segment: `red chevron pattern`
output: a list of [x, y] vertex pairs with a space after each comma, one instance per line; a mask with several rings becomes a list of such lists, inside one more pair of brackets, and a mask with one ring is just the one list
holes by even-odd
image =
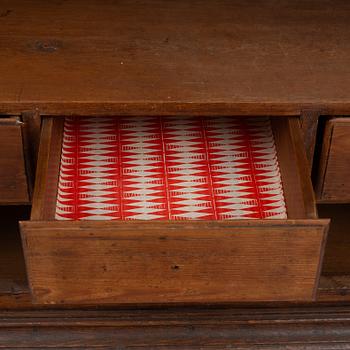
[[56, 210], [56, 220], [200, 220], [285, 218], [287, 217], [274, 141], [269, 118], [223, 118], [175, 117], [71, 118], [65, 120]]

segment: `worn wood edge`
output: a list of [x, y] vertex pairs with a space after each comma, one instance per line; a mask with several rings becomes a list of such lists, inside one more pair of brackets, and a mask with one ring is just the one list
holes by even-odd
[[318, 200], [322, 200], [325, 178], [326, 176], [329, 157], [334, 128], [334, 124], [328, 120], [326, 124], [323, 135], [321, 149], [320, 158], [317, 175], [316, 194]]
[[24, 160], [27, 180], [27, 185], [29, 202], [30, 202], [33, 194], [34, 186], [34, 175], [33, 177], [34, 169], [34, 165], [31, 158], [31, 148], [32, 146], [28, 130], [29, 126], [27, 121], [26, 123], [22, 117], [22, 140], [24, 156]]
[[302, 304], [291, 306], [286, 305], [258, 307], [253, 306], [249, 307], [231, 306], [218, 307], [205, 305], [201, 307], [172, 307], [164, 308], [152, 307], [132, 309], [119, 308], [83, 309], [85, 308], [69, 309], [54, 309], [8, 310], [0, 309], [0, 326], [8, 325], [3, 321], [7, 320], [9, 327], [19, 325], [12, 321], [18, 320], [18, 317], [23, 317], [21, 324], [31, 324], [36, 321], [43, 326], [50, 326], [51, 323], [60, 322], [60, 326], [64, 327], [70, 325], [77, 326], [84, 325], [88, 325], [97, 321], [96, 326], [116, 325], [123, 326], [130, 326], [143, 325], [145, 321], [147, 324], [156, 326], [170, 324], [177, 325], [191, 324], [194, 320], [204, 325], [215, 324], [222, 319], [224, 325], [226, 323], [236, 324], [260, 320], [264, 322], [273, 322], [277, 319], [282, 323], [289, 324], [291, 315], [302, 323], [308, 323], [309, 319], [326, 320], [330, 317], [323, 314], [331, 313], [336, 320], [348, 320], [350, 323], [350, 305], [333, 305]]
[[21, 125], [21, 122], [18, 116], [8, 115], [6, 116], [1, 116], [0, 119], [0, 126], [17, 125]]
[[301, 349], [305, 350], [328, 349], [350, 349], [350, 306], [326, 307], [304, 307], [292, 308], [254, 308], [204, 309], [150, 310], [118, 311], [114, 310], [102, 311], [22, 311], [0, 312], [0, 348], [18, 348], [22, 345], [26, 348], [68, 348], [72, 349], [91, 348], [100, 348], [104, 349], [133, 347], [179, 349], [207, 348], [264, 349]]
[[32, 303], [33, 299], [34, 291], [33, 284], [31, 278], [31, 272], [33, 268], [32, 263], [31, 265], [32, 258], [31, 260], [29, 256], [30, 254], [28, 250], [27, 237], [27, 231], [26, 234], [22, 228], [22, 225], [20, 221], [19, 223], [19, 228], [21, 239], [23, 253], [25, 264], [25, 268], [28, 286], [28, 290], [30, 295], [30, 300]]
[[283, 220], [277, 219], [265, 220], [241, 220], [193, 221], [150, 221], [146, 220], [124, 221], [57, 221], [42, 221], [36, 220], [24, 221], [20, 221], [21, 230], [29, 228], [34, 229], [38, 232], [42, 229], [47, 231], [47, 228], [67, 230], [74, 229], [95, 228], [101, 231], [120, 228], [133, 230], [142, 229], [162, 230], [167, 229], [171, 230], [188, 229], [194, 229], [198, 230], [200, 228], [225, 229], [243, 227], [259, 228], [260, 227], [282, 227], [286, 226], [295, 227], [328, 227], [330, 220], [322, 218], [323, 219], [289, 219]]
[[[59, 304], [53, 305], [34, 305], [31, 301], [30, 292], [28, 288], [22, 290], [8, 293], [0, 293], [0, 315], [3, 313], [7, 314], [17, 310], [21, 310], [21, 314], [26, 315], [26, 311], [35, 315], [39, 315], [41, 310], [45, 310], [44, 315], [51, 315], [57, 312], [53, 310], [63, 310], [62, 313], [68, 310], [73, 314], [77, 312], [83, 312], [88, 315], [95, 312], [94, 310], [103, 310], [108, 313], [117, 310], [124, 312], [132, 312], [136, 307], [124, 306], [113, 307], [113, 308], [100, 305], [71, 305], [67, 304], [63, 305]], [[293, 312], [304, 305], [325, 307], [324, 305], [335, 306], [341, 303], [350, 303], [350, 275], [321, 275], [320, 282], [318, 289], [317, 302], [303, 303], [284, 302], [244, 303], [245, 311], [241, 312], [248, 312], [255, 307], [269, 307], [274, 308], [289, 307], [290, 312]], [[238, 308], [242, 306], [242, 303], [232, 303], [225, 305], [221, 304], [219, 310], [217, 305], [201, 305], [202, 308], [216, 309], [218, 313], [223, 309], [235, 307]], [[171, 313], [174, 308], [179, 306], [151, 305], [155, 313], [157, 309], [166, 308]], [[267, 313], [274, 313], [273, 309], [267, 309]], [[96, 314], [100, 313], [96, 311]]]
[[316, 103], [308, 102], [292, 103], [276, 101], [252, 101], [246, 102], [238, 101], [226, 102], [222, 101], [214, 102], [186, 102], [178, 101], [174, 102], [160, 101], [123, 101], [119, 102], [113, 101], [50, 101], [46, 102], [32, 101], [20, 102], [4, 101], [0, 101], [0, 113], [21, 113], [25, 111], [37, 110], [43, 116], [68, 116], [72, 115], [81, 116], [121, 115], [119, 116], [138, 115], [142, 116], [157, 115], [177, 115], [182, 112], [187, 115], [226, 116], [237, 116], [241, 115], [250, 116], [264, 116], [268, 115], [279, 116], [299, 116], [303, 110], [310, 109], [319, 110], [322, 115], [337, 115], [350, 114], [350, 103], [326, 101], [321, 101]]
[[310, 110], [302, 110], [300, 117], [301, 127], [303, 131], [304, 137], [304, 144], [307, 157], [309, 163], [310, 173], [313, 166], [313, 160], [315, 151], [317, 134], [318, 124], [319, 119], [321, 112], [317, 110], [308, 109]]
[[[255, 307], [262, 308], [274, 308], [289, 307], [291, 312], [295, 309], [305, 306], [336, 306], [340, 303], [349, 303], [350, 308], [350, 276], [346, 275], [321, 275], [316, 301], [306, 302], [266, 302], [222, 303], [219, 305], [210, 304], [190, 305], [196, 309], [201, 308], [217, 309], [220, 310], [234, 307], [235, 308], [244, 307], [247, 312]], [[33, 304], [29, 288], [27, 285], [26, 290], [8, 293], [0, 293], [0, 314], [6, 310], [6, 313], [18, 310], [31, 312], [39, 314], [39, 311], [44, 310], [48, 313], [60, 310], [66, 311], [68, 310], [73, 313], [82, 311], [88, 313], [94, 310], [104, 310], [108, 312], [115, 310], [131, 311], [136, 309], [140, 310], [140, 306], [130, 305], [115, 305], [111, 306], [91, 304], [78, 305], [62, 304]], [[148, 307], [155, 311], [166, 308], [169, 312], [176, 308], [183, 307], [183, 305], [162, 305], [164, 304], [150, 305], [145, 304], [141, 306], [143, 309]]]
[[350, 124], [350, 116], [333, 116], [327, 121], [331, 124], [333, 124], [345, 126], [349, 126]]
[[25, 197], [24, 204], [30, 204], [31, 200], [32, 191], [31, 176], [31, 167], [28, 160], [27, 153], [28, 150], [26, 140], [25, 133], [23, 129], [23, 122], [19, 121], [21, 139], [23, 160], [23, 164], [25, 175], [26, 199]]
[[[51, 136], [51, 140], [49, 152], [48, 167], [46, 170], [47, 174], [47, 180], [44, 200], [43, 203], [43, 209], [41, 213], [41, 218], [47, 220], [54, 220], [56, 209], [56, 204], [58, 187], [61, 156], [62, 148], [63, 137], [64, 121], [64, 117], [53, 119], [53, 126]], [[40, 171], [40, 164], [37, 169]]]
[[321, 243], [319, 249], [319, 258], [317, 272], [316, 270], [315, 283], [313, 293], [313, 299], [316, 301], [318, 297], [319, 288], [323, 265], [327, 240], [329, 231], [330, 223], [330, 219], [328, 219], [328, 224], [324, 226], [323, 234]]
[[25, 152], [25, 161], [27, 173], [27, 177], [30, 199], [32, 199], [33, 194], [36, 166], [37, 156], [40, 139], [40, 133], [41, 121], [40, 114], [36, 111], [32, 111], [23, 113], [21, 117], [23, 123], [22, 128], [22, 132], [23, 144]]
[[47, 172], [49, 156], [49, 151], [51, 138], [51, 134], [53, 126], [53, 120], [45, 118], [42, 123], [42, 127], [40, 139], [40, 143], [38, 153], [38, 166], [36, 172], [35, 181], [35, 185], [34, 189], [32, 202], [33, 202], [31, 213], [31, 220], [39, 219], [41, 217], [40, 213], [42, 209], [41, 199], [43, 195], [46, 188], [47, 176]]
[[300, 122], [298, 118], [289, 118], [288, 121], [291, 132], [291, 136], [293, 141], [296, 152], [297, 160], [297, 165], [299, 170], [303, 196], [306, 213], [306, 218], [317, 218], [318, 214], [317, 213], [316, 201], [312, 183], [311, 178], [311, 173], [308, 160], [306, 155], [302, 137], [301, 130]]

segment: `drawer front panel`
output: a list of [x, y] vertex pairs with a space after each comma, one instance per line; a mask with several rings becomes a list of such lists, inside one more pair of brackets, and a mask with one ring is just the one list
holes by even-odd
[[326, 220], [290, 221], [270, 220], [261, 223], [233, 222], [199, 222], [195, 223], [169, 222], [118, 223], [112, 222], [39, 222], [27, 222], [21, 224], [31, 285], [35, 301], [41, 303], [91, 304], [100, 303], [183, 303], [253, 301], [314, 300], [321, 253], [324, 246]]
[[350, 203], [350, 126], [350, 118], [334, 118], [327, 122], [324, 135], [320, 163], [320, 167], [318, 175], [318, 181], [317, 188], [318, 200], [324, 202], [335, 202]]
[[25, 204], [29, 202], [29, 198], [27, 184], [22, 137], [22, 128], [16, 117], [12, 118], [1, 118], [0, 121], [0, 204]]

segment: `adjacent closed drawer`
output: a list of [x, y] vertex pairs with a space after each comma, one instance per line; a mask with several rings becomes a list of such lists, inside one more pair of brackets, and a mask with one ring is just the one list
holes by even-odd
[[17, 117], [0, 118], [0, 205], [21, 204], [29, 204], [29, 198], [25, 165], [22, 136], [22, 124]]
[[319, 169], [317, 175], [317, 199], [321, 202], [350, 203], [350, 118], [341, 117], [328, 120], [325, 127], [323, 138]]
[[[85, 215], [90, 215], [90, 220], [80, 220], [82, 213], [73, 210], [71, 204], [57, 208], [57, 198], [64, 118], [46, 118], [43, 124], [31, 221], [21, 223], [21, 231], [33, 301], [40, 304], [117, 304], [214, 303], [269, 301], [309, 301], [315, 298], [329, 220], [317, 219], [314, 195], [308, 174], [306, 158], [297, 118], [276, 118], [271, 121], [283, 187], [284, 197], [287, 212], [285, 218], [249, 219], [235, 219], [177, 220], [134, 220], [135, 217], [146, 218], [151, 214], [148, 206], [143, 212], [136, 206], [130, 208], [130, 198], [136, 194], [141, 201], [150, 193], [159, 175], [155, 172], [155, 182], [145, 181], [142, 176], [150, 169], [145, 160], [148, 152], [156, 154], [156, 160], [163, 157], [158, 151], [163, 140], [156, 138], [147, 141], [150, 150], [141, 152], [139, 146], [144, 136], [144, 125], [134, 128], [138, 133], [136, 143], [124, 142], [123, 150], [114, 147], [115, 139], [110, 137], [109, 130], [103, 128], [99, 131], [111, 146], [110, 156], [101, 159], [102, 148], [94, 127], [90, 131], [95, 142], [94, 157], [77, 155], [76, 128], [71, 128], [67, 135], [67, 143], [64, 156], [69, 155], [59, 193], [59, 201], [66, 203], [80, 203]], [[123, 191], [123, 186], [131, 181], [136, 167], [140, 178], [136, 181], [149, 184], [141, 193], [138, 189], [122, 199], [120, 205], [128, 208], [136, 215], [130, 220], [102, 220], [103, 215], [111, 215], [114, 207], [102, 204], [90, 212], [88, 187], [113, 200], [114, 192], [101, 192], [98, 181], [91, 180], [90, 186], [83, 186], [82, 196], [70, 191], [74, 186], [68, 182], [74, 174], [74, 162], [90, 162], [94, 170], [79, 172], [79, 182], [98, 172], [112, 181], [114, 173], [124, 176], [123, 184], [112, 191]], [[121, 152], [132, 150], [134, 156], [124, 159], [125, 164], [137, 164], [118, 173], [118, 162], [110, 172], [105, 168], [109, 157], [119, 158]], [[259, 147], [252, 146], [244, 140], [250, 152], [256, 152], [257, 160], [254, 176], [261, 185], [260, 190], [265, 191], [264, 177], [259, 175]], [[187, 197], [181, 192], [173, 191], [191, 211], [196, 204], [195, 195]], [[176, 132], [165, 135], [162, 124], [150, 126], [163, 136], [177, 140]], [[184, 214], [177, 200], [172, 200], [169, 211]], [[187, 157], [186, 152], [179, 159], [187, 159], [185, 170], [194, 168], [190, 165], [198, 160]], [[206, 177], [210, 171], [216, 171], [216, 164], [213, 160], [207, 169], [201, 170]], [[229, 175], [220, 175], [224, 184], [235, 176], [234, 168]], [[194, 148], [188, 142], [189, 138], [183, 138], [183, 145], [190, 154]], [[226, 161], [235, 155], [233, 151], [227, 150], [221, 155]], [[89, 146], [80, 140], [80, 151], [90, 152]], [[211, 141], [215, 156], [217, 144], [215, 137]], [[169, 147], [163, 151], [173, 156], [174, 148]], [[267, 212], [271, 211], [268, 198], [264, 204]], [[163, 188], [169, 192], [172, 185], [168, 181]], [[180, 181], [188, 181], [189, 173], [181, 177]], [[192, 136], [198, 142], [199, 137], [196, 129]], [[171, 166], [167, 170], [174, 173], [178, 169]], [[237, 139], [238, 148], [242, 146], [242, 139]], [[158, 206], [159, 197], [154, 196], [154, 200]], [[272, 202], [276, 193], [270, 193]], [[222, 142], [222, 147], [227, 147], [228, 143]], [[85, 137], [85, 128], [80, 134]], [[194, 182], [194, 187], [203, 185]], [[227, 163], [224, 173], [231, 164]], [[96, 204], [107, 203], [102, 200]], [[238, 157], [245, 156], [238, 152]]]

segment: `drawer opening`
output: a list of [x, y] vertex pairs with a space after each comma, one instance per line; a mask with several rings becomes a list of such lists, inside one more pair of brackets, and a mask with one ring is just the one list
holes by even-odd
[[55, 218], [59, 220], [202, 220], [286, 218], [286, 210], [273, 134], [269, 119], [236, 118], [164, 117], [82, 118], [65, 118]]
[[317, 218], [310, 178], [303, 175], [291, 129], [296, 127], [292, 121], [287, 122], [274, 118], [228, 118], [170, 117], [78, 118], [70, 117], [44, 121], [43, 132], [47, 131], [51, 136], [49, 147], [45, 147], [48, 155], [46, 173], [38, 175], [45, 180], [38, 189], [40, 199], [33, 203], [32, 220], [38, 220], [213, 220], [280, 219]]
[[[41, 304], [91, 304], [218, 303], [272, 301], [309, 301], [315, 299], [329, 220], [317, 218], [315, 202], [300, 130], [298, 118], [167, 118], [137, 117], [67, 119], [54, 117], [44, 119], [43, 124], [31, 220], [20, 224], [30, 288], [34, 302]], [[93, 198], [105, 211], [90, 211], [91, 190], [111, 197], [111, 203], [99, 198]], [[147, 148], [139, 147], [145, 133], [144, 122], [151, 120], [156, 136], [151, 137]], [[239, 185], [249, 192], [248, 196], [238, 206], [234, 201], [242, 197], [226, 196], [238, 192]], [[102, 181], [102, 186], [111, 186], [112, 192], [101, 188], [100, 178], [85, 187], [85, 180], [104, 175], [106, 170], [108, 181]], [[105, 145], [101, 146], [101, 134], [111, 146], [110, 155], [103, 155]], [[187, 192], [174, 190], [177, 180], [187, 185]], [[126, 180], [134, 184], [135, 178], [146, 187], [133, 189]], [[252, 178], [252, 168], [255, 172], [255, 185], [238, 182]], [[89, 169], [81, 172], [75, 164], [85, 165], [88, 157]], [[154, 155], [152, 160], [158, 171], [146, 163], [149, 154]], [[231, 165], [236, 162], [244, 170], [238, 174]], [[95, 140], [94, 147], [84, 141], [83, 135]], [[228, 164], [217, 166], [217, 158], [228, 159]], [[226, 185], [229, 178], [227, 192], [216, 190], [218, 185]], [[144, 207], [138, 207], [132, 203], [133, 195]], [[135, 133], [135, 128], [138, 134], [132, 142], [127, 138]], [[257, 197], [251, 196], [251, 188], [257, 189]], [[152, 197], [152, 207], [148, 207], [147, 196]], [[103, 124], [112, 122], [112, 132]], [[189, 124], [196, 126], [187, 134]], [[241, 210], [247, 203], [251, 206], [248, 210]], [[180, 146], [176, 147], [169, 140], [179, 142]], [[221, 128], [219, 133], [213, 131], [219, 124]], [[150, 192], [149, 188], [157, 190], [156, 194]], [[239, 147], [236, 153], [232, 151], [234, 147]], [[197, 186], [194, 175], [199, 177]], [[168, 132], [169, 125], [175, 127]], [[92, 149], [94, 154], [86, 156]]]

